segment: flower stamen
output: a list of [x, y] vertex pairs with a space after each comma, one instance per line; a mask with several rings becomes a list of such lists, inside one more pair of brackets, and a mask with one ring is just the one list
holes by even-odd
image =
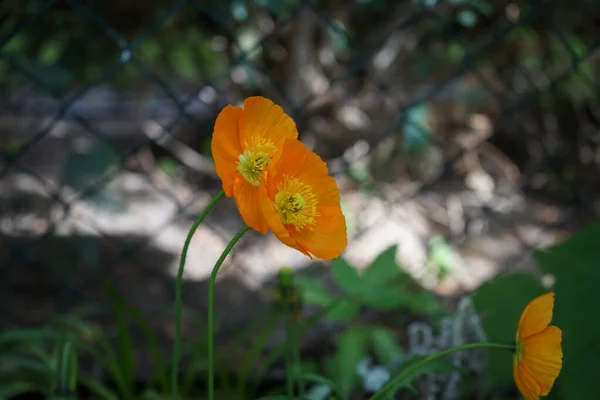
[[275, 149], [275, 145], [270, 141], [261, 137], [252, 137], [249, 143], [245, 143], [245, 150], [238, 158], [238, 171], [246, 181], [252, 185], [257, 187], [259, 186], [261, 177], [264, 170], [269, 164], [271, 160], [271, 154]]
[[312, 186], [306, 184], [297, 178], [285, 177], [282, 184], [278, 185], [278, 193], [275, 195], [274, 202], [275, 207], [279, 213], [282, 223], [286, 225], [292, 225], [299, 230], [316, 223], [315, 217], [319, 215], [316, 208], [318, 202], [317, 198], [313, 192]]

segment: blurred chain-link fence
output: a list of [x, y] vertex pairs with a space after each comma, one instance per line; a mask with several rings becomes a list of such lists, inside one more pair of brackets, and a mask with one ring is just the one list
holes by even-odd
[[[600, 8], [595, 0], [502, 2], [483, 0], [338, 0], [332, 1], [266, 0], [188, 1], [4, 0], [0, 6], [0, 259], [4, 284], [1, 303], [8, 318], [1, 326], [44, 320], [45, 316], [95, 297], [96, 282], [108, 279], [118, 282], [131, 296], [139, 291], [144, 306], [148, 297], [171, 299], [170, 286], [152, 281], [176, 260], [191, 220], [219, 187], [209, 153], [213, 122], [223, 105], [242, 102], [249, 95], [263, 94], [283, 106], [296, 121], [303, 141], [329, 162], [332, 173], [340, 178], [352, 241], [348, 252], [358, 260], [372, 256], [360, 242], [389, 244], [389, 239], [407, 243], [406, 264], [444, 264], [435, 248], [460, 247], [463, 255], [486, 248], [509, 255], [492, 265], [515, 264], [525, 248], [545, 244], [547, 230], [559, 235], [598, 215], [600, 184]], [[227, 217], [218, 217], [197, 240], [197, 259], [207, 269], [223, 242], [214, 232], [229, 235]], [[293, 262], [275, 253], [242, 248], [241, 271], [264, 275], [265, 253], [273, 264]], [[413, 232], [394, 235], [390, 220], [396, 218]], [[496, 238], [517, 237], [517, 245], [498, 246]], [[492, 239], [485, 245], [468, 240], [486, 234]], [[410, 222], [415, 214], [423, 215], [421, 222]], [[371, 232], [376, 224], [384, 235]]]

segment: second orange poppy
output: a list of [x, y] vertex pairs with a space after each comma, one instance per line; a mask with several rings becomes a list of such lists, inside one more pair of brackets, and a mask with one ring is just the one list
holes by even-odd
[[324, 259], [336, 258], [347, 246], [346, 222], [340, 206], [340, 195], [335, 179], [329, 175], [325, 162], [317, 155], [305, 147], [299, 140], [285, 140], [279, 160], [269, 165], [263, 178], [263, 186], [260, 192], [260, 205], [264, 218], [272, 232], [285, 244], [300, 251], [310, 257], [314, 256]]

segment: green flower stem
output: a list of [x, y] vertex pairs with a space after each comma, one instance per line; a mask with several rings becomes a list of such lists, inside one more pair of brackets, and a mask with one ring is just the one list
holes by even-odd
[[194, 222], [187, 236], [183, 247], [178, 270], [176, 282], [176, 303], [175, 332], [174, 345], [172, 357], [172, 373], [171, 377], [172, 385], [172, 396], [173, 400], [179, 399], [178, 376], [178, 371], [181, 349], [181, 330], [182, 308], [182, 285], [184, 269], [187, 256], [187, 252], [193, 235], [205, 217], [216, 204], [224, 195], [224, 191], [220, 191], [209, 203]]
[[380, 400], [387, 399], [394, 393], [396, 389], [401, 383], [428, 363], [436, 360], [454, 352], [477, 348], [494, 348], [510, 350], [514, 350], [516, 348], [512, 345], [491, 343], [473, 343], [454, 347], [447, 349], [431, 355], [420, 360], [411, 365], [398, 374], [396, 377], [391, 380], [372, 396], [369, 400]]
[[230, 241], [216, 263], [210, 275], [208, 287], [208, 347], [208, 400], [214, 400], [214, 293], [216, 277], [219, 269], [227, 256], [238, 241], [250, 228], [248, 226], [244, 226]]
[[294, 349], [293, 327], [292, 325], [293, 323], [291, 315], [286, 318], [286, 339], [285, 360], [285, 364], [287, 387], [287, 394], [290, 398], [294, 396], [295, 376]]
[[299, 331], [297, 328], [297, 323], [293, 320], [291, 323], [293, 339], [294, 359], [295, 371], [299, 392], [300, 397], [303, 398], [305, 397], [305, 388], [302, 371], [301, 356], [301, 343]]

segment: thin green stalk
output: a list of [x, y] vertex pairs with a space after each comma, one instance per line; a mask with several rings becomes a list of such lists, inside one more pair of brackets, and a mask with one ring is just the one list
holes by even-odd
[[294, 350], [292, 320], [292, 316], [288, 316], [286, 320], [286, 337], [285, 364], [287, 387], [287, 393], [289, 397], [294, 397], [295, 375]]
[[187, 252], [193, 235], [205, 217], [215, 205], [224, 195], [224, 191], [220, 191], [207, 205], [194, 222], [186, 238], [182, 251], [176, 282], [176, 303], [175, 332], [174, 345], [172, 357], [172, 373], [171, 377], [172, 385], [172, 396], [173, 400], [179, 399], [178, 376], [178, 371], [181, 348], [181, 330], [182, 308], [182, 285], [184, 269], [187, 256]]
[[291, 329], [292, 337], [293, 341], [292, 346], [294, 356], [293, 363], [296, 376], [297, 383], [300, 397], [303, 398], [305, 397], [305, 388], [303, 379], [301, 359], [301, 344], [299, 332], [295, 320], [291, 320]]
[[454, 352], [476, 348], [496, 348], [500, 349], [513, 350], [515, 349], [514, 345], [490, 343], [473, 343], [454, 347], [435, 353], [416, 362], [405, 369], [385, 385], [368, 400], [381, 400], [389, 398], [389, 395], [392, 395], [396, 389], [401, 383], [428, 363], [436, 360]]
[[208, 284], [208, 355], [208, 400], [214, 400], [214, 327], [214, 293], [216, 277], [219, 269], [227, 256], [238, 241], [250, 228], [248, 226], [244, 226], [230, 241], [216, 263], [211, 273]]

